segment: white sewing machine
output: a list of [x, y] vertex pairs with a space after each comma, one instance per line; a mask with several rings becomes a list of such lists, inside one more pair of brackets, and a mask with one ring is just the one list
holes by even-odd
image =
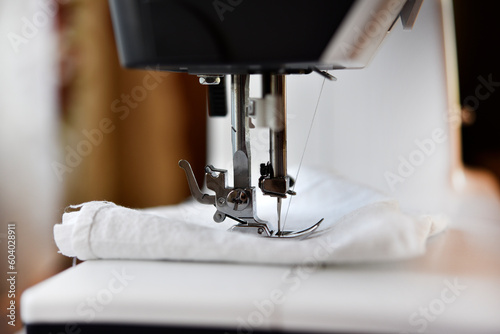
[[[177, 333], [356, 332], [500, 332], [500, 251], [496, 243], [500, 237], [499, 200], [487, 184], [465, 172], [460, 162], [457, 114], [459, 110], [451, 1], [373, 0], [341, 1], [161, 1], [111, 0], [120, 54], [124, 66], [144, 68], [148, 66], [200, 75], [200, 82], [210, 86], [210, 114], [223, 116], [230, 96], [231, 117], [209, 120], [209, 162], [215, 164], [206, 168], [206, 193], [199, 188], [187, 161], [179, 164], [185, 170], [193, 197], [203, 204], [214, 205], [214, 220], [235, 219], [234, 231], [270, 237], [302, 237], [314, 230], [320, 222], [313, 220], [300, 231], [285, 231], [281, 225], [281, 201], [294, 194], [293, 177], [289, 176], [287, 161], [301, 162], [307, 141], [307, 160], [309, 165], [333, 168], [354, 180], [391, 193], [408, 209], [445, 211], [452, 219], [451, 229], [429, 242], [426, 256], [402, 263], [317, 268], [145, 261], [87, 261], [25, 292], [22, 314], [28, 333], [173, 332]], [[449, 140], [437, 144], [421, 166], [411, 164], [405, 175], [401, 166], [419, 146], [414, 142], [432, 138], [435, 129], [442, 129]], [[270, 148], [251, 157], [251, 125], [269, 127]], [[262, 220], [257, 213], [258, 192], [277, 198], [276, 220]], [[313, 132], [307, 126], [315, 116], [314, 106], [325, 77], [332, 80], [331, 69], [339, 81], [324, 84], [322, 107], [330, 112], [318, 114]], [[262, 164], [258, 174], [251, 161]]]
[[[321, 221], [298, 231], [283, 231], [281, 224], [282, 199], [295, 195], [293, 178], [287, 172], [287, 152], [286, 75], [308, 73], [315, 71], [331, 81], [336, 79], [327, 70], [364, 68], [399, 16], [406, 29], [413, 26], [422, 1], [316, 1], [311, 3], [282, 1], [254, 1], [243, 4], [240, 0], [229, 4], [216, 2], [168, 1], [145, 2], [137, 1], [110, 1], [122, 64], [126, 66], [143, 68], [150, 67], [199, 75], [201, 84], [209, 85], [209, 115], [226, 116], [226, 80], [230, 97], [231, 114], [232, 172], [209, 165], [205, 168], [206, 187], [215, 193], [202, 193], [188, 162], [183, 160], [178, 163], [185, 170], [192, 195], [199, 203], [215, 206], [214, 221], [219, 223], [229, 218], [238, 223], [230, 230], [270, 237], [298, 237], [307, 235], [317, 228]], [[260, 161], [260, 175], [258, 185], [262, 194], [277, 198], [277, 223], [263, 221], [257, 214], [257, 183], [252, 175], [252, 160], [250, 128], [255, 128], [254, 122], [257, 126], [269, 128], [269, 156]], [[251, 74], [261, 74], [260, 98], [249, 98], [250, 78]]]

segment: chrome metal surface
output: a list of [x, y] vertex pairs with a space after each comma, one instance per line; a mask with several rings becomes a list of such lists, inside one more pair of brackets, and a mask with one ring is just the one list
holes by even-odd
[[313, 71], [319, 74], [325, 78], [331, 81], [337, 81], [337, 78], [326, 71], [323, 71], [316, 67], [315, 68], [314, 66]]
[[227, 196], [227, 203], [232, 206], [234, 211], [240, 211], [244, 209], [248, 206], [249, 202], [249, 197], [245, 190], [239, 189], [235, 189], [230, 192]]
[[227, 170], [217, 169], [210, 165], [205, 168], [206, 184], [207, 188], [215, 192], [214, 200], [212, 204], [216, 206], [218, 211], [228, 217], [244, 224], [254, 223], [260, 226], [268, 223], [259, 219], [256, 212], [256, 198], [255, 187], [239, 188], [227, 186], [227, 180], [228, 174]]
[[278, 75], [271, 74], [263, 76], [263, 95], [266, 99], [274, 102], [274, 108], [269, 108], [273, 112], [270, 130], [270, 162], [267, 167], [266, 171], [261, 169], [261, 177], [259, 181], [259, 186], [264, 194], [276, 197], [286, 198], [290, 185], [290, 179], [287, 173], [287, 149], [286, 116], [286, 83], [284, 75]]
[[231, 112], [232, 134], [233, 159], [234, 185], [235, 188], [246, 188], [251, 186], [250, 146], [249, 135], [249, 122], [247, 113], [247, 109], [249, 98], [249, 75], [231, 75]]
[[270, 159], [272, 167], [271, 173], [271, 177], [278, 178], [285, 177], [287, 174], [287, 149], [286, 126], [286, 95], [285, 91], [286, 87], [285, 79], [285, 75], [270, 75], [270, 93], [276, 97], [276, 112], [274, 116], [275, 121], [275, 125], [274, 129], [270, 129]]
[[[215, 205], [216, 211], [213, 217], [215, 222], [219, 223], [230, 217], [238, 223], [228, 230], [235, 231], [261, 236], [285, 238], [304, 237], [316, 230], [321, 221], [302, 231], [283, 231], [281, 215], [282, 198], [286, 198], [286, 194], [295, 194], [290, 188], [294, 181], [287, 174], [286, 108], [285, 76], [269, 74], [265, 76], [267, 81], [264, 90], [266, 98], [265, 111], [271, 118], [268, 124], [270, 130], [269, 163], [261, 165], [261, 177], [259, 181], [259, 186], [265, 195], [277, 197], [277, 231], [274, 231], [269, 223], [260, 219], [256, 211], [256, 188], [251, 185], [251, 157], [249, 129], [250, 125], [249, 112], [253, 114], [260, 112], [255, 105], [250, 104], [249, 95], [249, 75], [231, 75], [231, 109], [233, 165], [233, 187], [228, 186], [228, 171], [208, 164], [205, 168], [205, 179], [206, 187], [213, 191], [215, 195], [206, 194], [201, 191], [197, 183], [190, 165], [186, 160], [179, 161], [179, 166], [184, 169], [192, 195], [199, 203]], [[210, 76], [204, 76], [199, 79], [207, 80]]]
[[185, 171], [190, 191], [193, 197], [199, 202], [203, 204], [215, 204], [215, 196], [207, 194], [202, 193], [195, 178], [194, 174], [190, 165], [188, 161], [184, 160], [180, 160], [178, 164]]
[[220, 76], [218, 75], [198, 75], [199, 79], [199, 83], [203, 85], [218, 85], [221, 81]]
[[268, 224], [249, 223], [247, 224], [239, 224], [235, 225], [229, 229], [229, 231], [240, 232], [240, 233], [251, 234], [259, 236], [272, 237], [273, 235], [273, 231], [270, 231], [267, 225]]
[[323, 221], [324, 220], [323, 218], [315, 224], [308, 228], [303, 230], [297, 231], [283, 231], [276, 234], [276, 237], [283, 238], [293, 238], [306, 237], [317, 229]]
[[277, 199], [277, 235], [280, 235], [281, 233], [281, 217], [282, 203], [282, 199], [283, 198], [279, 197]]

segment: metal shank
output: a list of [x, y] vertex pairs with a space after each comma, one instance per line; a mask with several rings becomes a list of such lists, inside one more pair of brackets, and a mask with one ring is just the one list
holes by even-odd
[[249, 75], [232, 75], [231, 90], [231, 111], [232, 133], [233, 162], [234, 180], [234, 188], [249, 188], [251, 185], [251, 164], [249, 134], [249, 122], [247, 112], [249, 89]]
[[278, 178], [287, 176], [287, 154], [286, 119], [286, 96], [285, 75], [271, 75], [270, 80], [270, 92], [273, 96], [277, 97], [276, 102], [276, 112], [274, 116], [274, 127], [270, 129], [270, 159], [272, 166], [271, 177]]
[[265, 107], [270, 109], [263, 112], [271, 112], [273, 118], [270, 123], [270, 162], [261, 166], [261, 177], [258, 182], [263, 194], [278, 197], [278, 230], [274, 232], [269, 223], [260, 219], [256, 211], [256, 188], [251, 185], [251, 174], [249, 102], [249, 75], [231, 75], [231, 127], [233, 159], [233, 172], [234, 186], [230, 188], [227, 184], [229, 175], [227, 171], [208, 165], [205, 169], [205, 180], [207, 188], [215, 192], [215, 195], [204, 194], [197, 185], [194, 175], [188, 162], [183, 160], [179, 161], [179, 166], [185, 170], [192, 195], [199, 203], [215, 205], [216, 209], [214, 216], [214, 222], [223, 222], [227, 217], [239, 222], [229, 230], [263, 236], [287, 238], [304, 237], [312, 232], [319, 226], [320, 222], [306, 229], [299, 231], [282, 231], [280, 227], [281, 207], [281, 199], [294, 192], [289, 190], [290, 178], [287, 174], [286, 157], [286, 116], [285, 75], [266, 74], [263, 94], [270, 102]]
[[[287, 144], [286, 121], [286, 90], [285, 75], [271, 74], [267, 74], [263, 76], [263, 90], [262, 94], [265, 100], [269, 102], [267, 106], [270, 110], [266, 111], [271, 114], [269, 125], [270, 131], [270, 141], [269, 145], [270, 162], [261, 172], [261, 177], [259, 181], [259, 185], [264, 194], [279, 198], [286, 198], [287, 194], [291, 194], [290, 190], [290, 178], [287, 174]], [[281, 203], [278, 202], [278, 208]]]

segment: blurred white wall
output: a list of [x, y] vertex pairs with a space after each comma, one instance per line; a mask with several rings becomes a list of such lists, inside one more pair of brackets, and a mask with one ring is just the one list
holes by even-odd
[[[399, 21], [391, 31], [371, 62], [365, 69], [337, 71], [333, 74], [338, 77], [338, 82], [326, 82], [306, 158], [308, 162], [336, 170], [352, 179], [372, 186], [393, 195], [409, 206], [430, 207], [444, 198], [451, 187], [452, 158], [457, 119], [449, 116], [452, 111], [459, 111], [458, 100], [458, 83], [452, 81], [453, 75], [447, 72], [447, 55], [445, 38], [453, 39], [455, 35], [445, 36], [445, 23], [442, 2], [437, 0], [424, 1], [413, 30], [404, 31]], [[292, 77], [289, 81], [289, 113], [297, 117], [289, 121], [291, 127], [289, 139], [291, 147], [298, 147], [304, 140], [303, 124], [310, 124], [309, 118], [304, 111], [314, 109], [322, 80], [315, 75], [304, 78]], [[454, 78], [458, 69], [454, 66]], [[454, 13], [447, 12], [448, 17]]]
[[0, 227], [0, 258], [1, 268], [6, 268], [7, 250], [5, 235], [8, 223], [15, 223], [17, 232], [16, 267], [18, 274], [17, 281], [18, 291], [35, 281], [50, 275], [54, 269], [54, 261], [57, 255], [52, 235], [52, 225], [57, 223], [61, 213], [60, 200], [62, 186], [52, 169], [51, 164], [58, 156], [58, 99], [57, 95], [58, 81], [58, 65], [57, 42], [55, 27], [56, 1], [21, 0], [0, 0]]

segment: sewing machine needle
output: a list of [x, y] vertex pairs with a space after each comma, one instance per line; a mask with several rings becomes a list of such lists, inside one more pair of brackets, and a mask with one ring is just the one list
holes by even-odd
[[277, 235], [280, 236], [281, 236], [281, 214], [282, 200], [279, 196], [277, 199], [277, 215], [278, 219], [277, 222], [278, 226], [277, 228], [278, 230]]

